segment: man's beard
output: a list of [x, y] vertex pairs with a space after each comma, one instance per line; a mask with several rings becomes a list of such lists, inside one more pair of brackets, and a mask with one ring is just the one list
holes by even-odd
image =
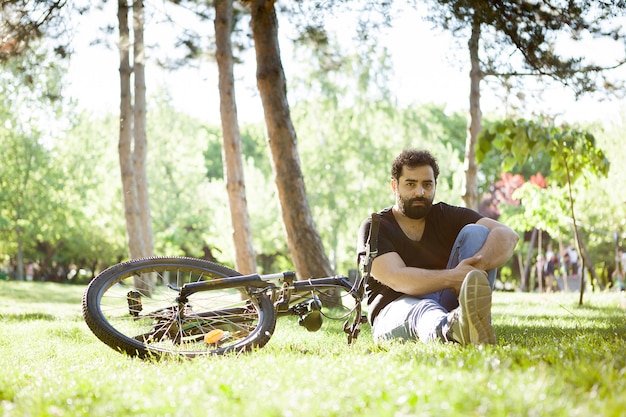
[[[423, 197], [419, 197], [406, 200], [399, 196], [399, 204], [398, 205], [402, 213], [407, 217], [413, 219], [421, 219], [425, 217], [430, 211], [432, 207], [432, 200]], [[423, 203], [423, 205], [414, 206], [413, 203], [418, 201]]]

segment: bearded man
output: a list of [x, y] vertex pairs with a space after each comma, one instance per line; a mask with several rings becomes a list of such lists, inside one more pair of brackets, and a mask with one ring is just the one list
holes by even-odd
[[[395, 205], [379, 211], [380, 221], [378, 236], [377, 255], [371, 264], [371, 275], [366, 284], [368, 316], [376, 343], [392, 339], [455, 342], [463, 345], [476, 344], [496, 344], [496, 339], [491, 320], [491, 302], [497, 269], [510, 258], [519, 238], [516, 232], [500, 222], [483, 216], [473, 210], [440, 202], [434, 203], [439, 169], [436, 159], [427, 151], [410, 149], [402, 152], [393, 162], [391, 172], [391, 187], [395, 197]], [[370, 218], [363, 221], [359, 231], [357, 250], [359, 258], [364, 255], [371, 222]]]

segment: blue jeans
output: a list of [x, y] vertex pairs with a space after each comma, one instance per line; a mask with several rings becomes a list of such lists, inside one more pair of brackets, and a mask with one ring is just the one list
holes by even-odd
[[[376, 342], [393, 339], [432, 341], [442, 339], [447, 323], [447, 313], [459, 306], [458, 297], [451, 289], [440, 291], [420, 296], [402, 296], [384, 307], [375, 318], [372, 328], [373, 337]], [[469, 224], [462, 229], [456, 239], [446, 269], [451, 269], [457, 266], [461, 260], [471, 257], [482, 247], [489, 233], [489, 229], [481, 225]], [[494, 287], [497, 269], [487, 271], [492, 290]]]

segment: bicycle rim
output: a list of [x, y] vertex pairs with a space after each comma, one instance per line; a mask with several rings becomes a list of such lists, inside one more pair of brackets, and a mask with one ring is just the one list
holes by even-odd
[[191, 258], [169, 257], [156, 257], [133, 260], [113, 266], [95, 277], [85, 291], [82, 302], [83, 316], [89, 328], [103, 342], [112, 348], [129, 355], [144, 358], [170, 355], [188, 357], [219, 355], [231, 352], [241, 352], [265, 345], [274, 331], [276, 318], [272, 303], [266, 293], [250, 294], [246, 288], [234, 286], [230, 288], [201, 291], [190, 295], [184, 304], [178, 303], [179, 288], [188, 283], [242, 275], [232, 269], [207, 261]]

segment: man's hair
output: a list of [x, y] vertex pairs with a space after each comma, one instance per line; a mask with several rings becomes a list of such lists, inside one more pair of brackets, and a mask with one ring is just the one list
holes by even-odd
[[434, 173], [435, 183], [439, 175], [439, 168], [436, 159], [427, 150], [407, 149], [396, 157], [392, 164], [391, 174], [393, 179], [398, 181], [402, 173], [402, 170], [404, 166], [411, 168], [428, 165], [432, 167]]

